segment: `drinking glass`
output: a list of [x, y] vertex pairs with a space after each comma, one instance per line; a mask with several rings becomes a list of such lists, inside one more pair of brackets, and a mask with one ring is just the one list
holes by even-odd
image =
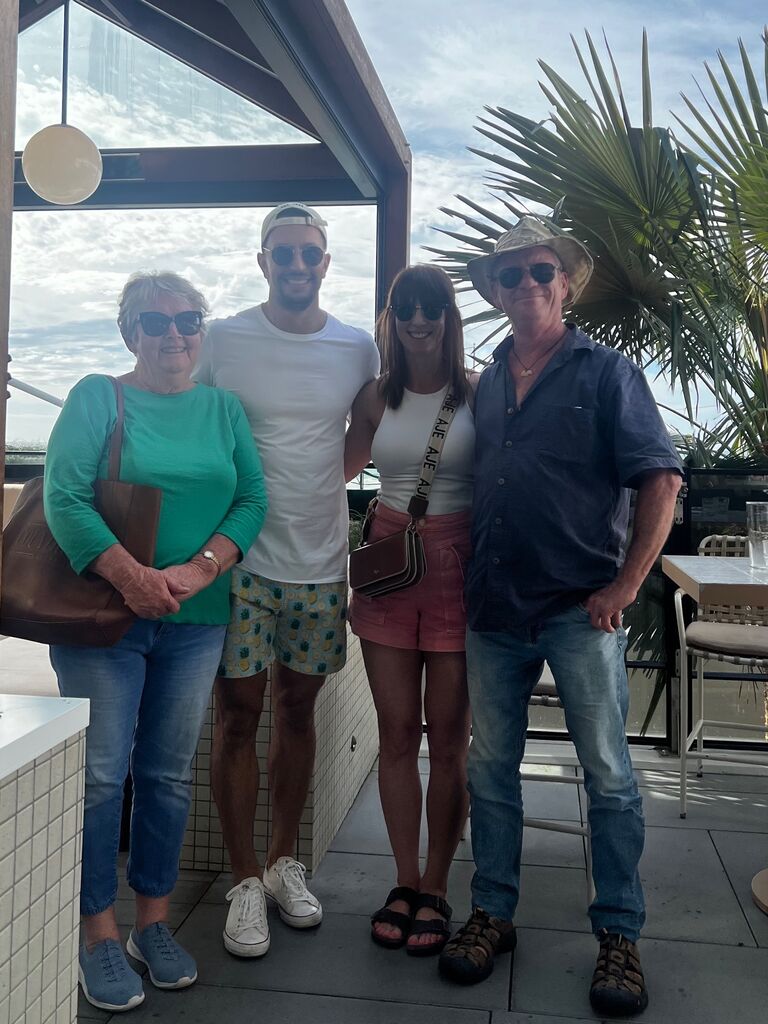
[[746, 502], [746, 512], [748, 539], [751, 567], [758, 569], [768, 569], [768, 502]]

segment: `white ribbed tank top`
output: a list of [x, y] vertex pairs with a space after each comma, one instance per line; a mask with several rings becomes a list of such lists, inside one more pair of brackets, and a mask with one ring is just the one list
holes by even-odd
[[[372, 442], [372, 459], [380, 474], [380, 498], [384, 504], [397, 511], [405, 512], [417, 484], [428, 439], [448, 386], [433, 394], [418, 394], [405, 389], [401, 406], [396, 410], [386, 408]], [[428, 515], [450, 514], [468, 509], [472, 502], [473, 465], [475, 433], [473, 416], [466, 402], [457, 409], [447, 435], [437, 472], [430, 492]]]

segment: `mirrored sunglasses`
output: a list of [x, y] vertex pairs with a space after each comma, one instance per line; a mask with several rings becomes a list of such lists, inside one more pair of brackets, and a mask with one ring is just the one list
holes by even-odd
[[425, 319], [431, 321], [435, 321], [439, 320], [446, 308], [448, 304], [429, 303], [422, 305], [411, 303], [402, 303], [398, 304], [393, 304], [391, 308], [397, 320], [403, 322], [408, 321], [412, 319], [417, 309], [420, 309]]
[[503, 288], [510, 289], [516, 288], [528, 272], [534, 281], [542, 284], [551, 282], [557, 272], [563, 269], [548, 262], [541, 262], [525, 267], [508, 267], [498, 272], [497, 279]]
[[153, 311], [143, 312], [138, 315], [138, 320], [145, 335], [149, 337], [158, 337], [166, 335], [172, 322], [176, 325], [179, 334], [183, 336], [192, 336], [200, 332], [203, 321], [203, 315], [201, 311], [190, 310], [181, 312], [171, 316]]
[[319, 266], [325, 255], [325, 251], [317, 245], [309, 245], [298, 247], [282, 244], [272, 248], [264, 247], [264, 251], [269, 252], [274, 263], [278, 266], [284, 267], [291, 265], [295, 257], [296, 252], [300, 252], [302, 261], [306, 266], [313, 267]]

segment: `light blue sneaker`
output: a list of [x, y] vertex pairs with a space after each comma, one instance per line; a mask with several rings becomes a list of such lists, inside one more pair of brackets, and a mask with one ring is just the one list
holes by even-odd
[[173, 938], [167, 926], [160, 922], [148, 926], [140, 933], [134, 926], [127, 941], [127, 953], [148, 967], [150, 979], [156, 987], [164, 989], [181, 989], [191, 985], [197, 980], [197, 970], [195, 961]]
[[116, 1012], [129, 1010], [141, 1004], [145, 998], [141, 978], [129, 965], [119, 942], [113, 939], [106, 939], [96, 944], [90, 953], [85, 945], [81, 945], [79, 952], [79, 981], [86, 999], [93, 1005], [99, 1008]]

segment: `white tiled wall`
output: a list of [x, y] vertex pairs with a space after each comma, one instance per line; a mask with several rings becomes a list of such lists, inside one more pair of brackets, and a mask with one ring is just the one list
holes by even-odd
[[376, 716], [358, 639], [351, 632], [347, 662], [343, 670], [331, 678], [319, 697], [316, 714], [318, 741], [315, 767], [299, 840], [299, 858], [315, 869], [331, 843], [368, 774], [378, 752], [378, 736]]
[[[319, 698], [316, 710], [317, 750], [315, 767], [297, 841], [297, 855], [311, 871], [317, 867], [363, 783], [377, 754], [376, 719], [357, 638], [348, 631], [348, 659], [344, 669], [328, 678]], [[193, 799], [181, 859], [181, 867], [225, 871], [229, 864], [210, 787], [210, 757], [213, 723], [215, 711], [212, 699], [193, 767]], [[266, 774], [267, 756], [272, 728], [272, 718], [268, 691], [256, 743], [261, 773], [261, 786], [254, 830], [254, 847], [262, 862], [266, 854], [271, 825], [271, 811]]]
[[76, 1020], [77, 967], [85, 744], [83, 731], [0, 782], [0, 1024], [73, 1024]]

